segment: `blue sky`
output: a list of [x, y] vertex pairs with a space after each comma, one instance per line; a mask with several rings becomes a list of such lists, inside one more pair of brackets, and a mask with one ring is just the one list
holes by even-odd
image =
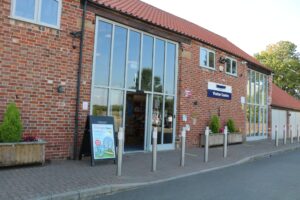
[[300, 52], [300, 0], [216, 0], [146, 0], [143, 1], [183, 18], [195, 23], [226, 38], [251, 55], [252, 55], [265, 49], [267, 45], [275, 43], [281, 40], [287, 40], [292, 42], [298, 46], [298, 52]]

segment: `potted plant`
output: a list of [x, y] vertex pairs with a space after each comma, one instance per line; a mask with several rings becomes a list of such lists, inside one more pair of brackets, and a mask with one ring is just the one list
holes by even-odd
[[22, 165], [27, 164], [40, 163], [44, 164], [45, 160], [45, 146], [46, 142], [39, 140], [34, 137], [24, 137], [22, 141], [22, 134], [23, 128], [21, 120], [20, 113], [19, 109], [16, 107], [15, 103], [9, 103], [5, 112], [4, 115], [2, 124], [0, 126], [0, 167], [9, 166]]
[[[225, 127], [221, 128], [219, 116], [213, 115], [209, 123], [210, 132], [209, 139], [209, 146], [216, 146], [223, 145], [224, 141], [224, 128]], [[242, 134], [241, 134], [236, 130], [234, 121], [230, 118], [226, 123], [228, 130], [228, 144], [242, 143]], [[201, 134], [201, 145], [204, 146], [205, 139], [204, 138], [204, 134]]]
[[226, 124], [228, 128], [228, 142], [229, 144], [242, 143], [243, 140], [242, 136], [236, 128], [233, 119], [229, 118]]
[[[220, 120], [218, 116], [214, 115], [213, 115], [210, 120], [209, 125], [210, 132], [209, 139], [209, 146], [215, 146], [222, 145], [223, 143], [223, 134], [220, 133], [220, 129], [221, 125], [220, 124]], [[204, 146], [205, 141], [204, 137], [205, 137], [203, 133], [201, 136], [201, 145]]]

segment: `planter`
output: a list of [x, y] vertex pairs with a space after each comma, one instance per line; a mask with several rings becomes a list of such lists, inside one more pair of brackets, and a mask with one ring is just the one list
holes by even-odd
[[[222, 133], [218, 133], [216, 134], [210, 134], [209, 137], [209, 146], [218, 146], [223, 145], [224, 139], [224, 134]], [[228, 144], [233, 144], [242, 143], [243, 141], [242, 134], [238, 133], [232, 133], [228, 134]], [[205, 144], [205, 136], [206, 135], [202, 134], [200, 136], [200, 142], [201, 146], [204, 146]]]
[[36, 142], [27, 142], [5, 143], [0, 143], [0, 167], [14, 166], [18, 165], [37, 164], [44, 164], [45, 160], [45, 146], [46, 142], [44, 141], [38, 141]]

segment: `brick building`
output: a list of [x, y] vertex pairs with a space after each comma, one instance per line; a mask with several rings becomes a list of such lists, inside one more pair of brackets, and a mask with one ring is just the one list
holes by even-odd
[[[52, 1], [32, 0], [28, 1], [18, 0], [2, 0], [0, 12], [0, 59], [0, 120], [8, 102], [16, 102], [22, 113], [25, 135], [37, 136], [47, 141], [46, 154], [47, 159], [70, 158], [78, 155], [86, 119], [89, 114], [98, 115], [112, 115], [115, 119], [115, 128], [125, 127], [125, 151], [147, 151], [151, 149], [151, 133], [153, 124], [158, 126], [158, 149], [175, 149], [175, 139], [184, 125], [190, 124], [190, 130], [187, 137], [188, 145], [199, 145], [199, 134], [203, 132], [212, 115], [219, 115], [223, 126], [229, 118], [233, 118], [237, 127], [244, 135], [247, 140], [267, 138], [268, 129], [268, 96], [271, 71], [225, 38], [192, 23], [138, 0], [113, 0], [109, 1], [95, 0], [62, 0]], [[187, 118], [186, 123], [181, 119]]]

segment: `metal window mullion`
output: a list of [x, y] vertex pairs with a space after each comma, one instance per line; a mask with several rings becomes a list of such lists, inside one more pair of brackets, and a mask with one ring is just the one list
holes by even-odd
[[[125, 65], [124, 82], [124, 90], [123, 107], [123, 124], [122, 122], [123, 126], [125, 132], [126, 131], [125, 129], [125, 125], [126, 109], [126, 105], [127, 89], [127, 69], [128, 61], [129, 41], [129, 33], [130, 33], [128, 28], [127, 29], [126, 47]], [[125, 142], [125, 137], [124, 140]]]
[[113, 56], [114, 46], [114, 36], [115, 26], [116, 25], [112, 24], [112, 31], [111, 42], [110, 59], [109, 73], [109, 77], [108, 86], [109, 84], [108, 93], [108, 100], [107, 104], [108, 106], [107, 115], [111, 115], [110, 110], [111, 100], [110, 102], [111, 96], [111, 90], [110, 85], [111, 87], [112, 71]]
[[144, 33], [141, 33], [141, 37], [140, 50], [140, 56], [139, 71], [139, 81], [138, 90], [141, 90], [142, 74], [142, 70], [143, 54], [143, 41]]
[[152, 66], [153, 64], [152, 69], [152, 91], [154, 94], [154, 78], [155, 74], [154, 76], [155, 72], [155, 68], [156, 64], [155, 59], [156, 55], [155, 57], [156, 51], [156, 38], [153, 38], [154, 42], [153, 47], [153, 62]]
[[177, 88], [178, 72], [178, 50], [179, 46], [177, 42], [176, 44], [175, 61], [176, 61], [175, 64], [175, 82], [174, 87], [175, 87], [173, 91], [174, 91], [174, 96], [173, 101], [174, 105], [173, 106], [173, 113], [172, 120], [173, 124], [171, 125], [173, 126], [172, 129], [172, 143], [175, 144], [176, 128], [177, 111]]
[[35, 0], [35, 7], [34, 20], [36, 23], [40, 23], [41, 13], [41, 7], [42, 3], [41, 0]]
[[163, 98], [163, 102], [161, 103], [163, 103], [162, 108], [162, 117], [161, 132], [161, 144], [164, 144], [164, 138], [163, 140], [164, 134], [164, 127], [165, 113], [165, 94], [161, 97]]

